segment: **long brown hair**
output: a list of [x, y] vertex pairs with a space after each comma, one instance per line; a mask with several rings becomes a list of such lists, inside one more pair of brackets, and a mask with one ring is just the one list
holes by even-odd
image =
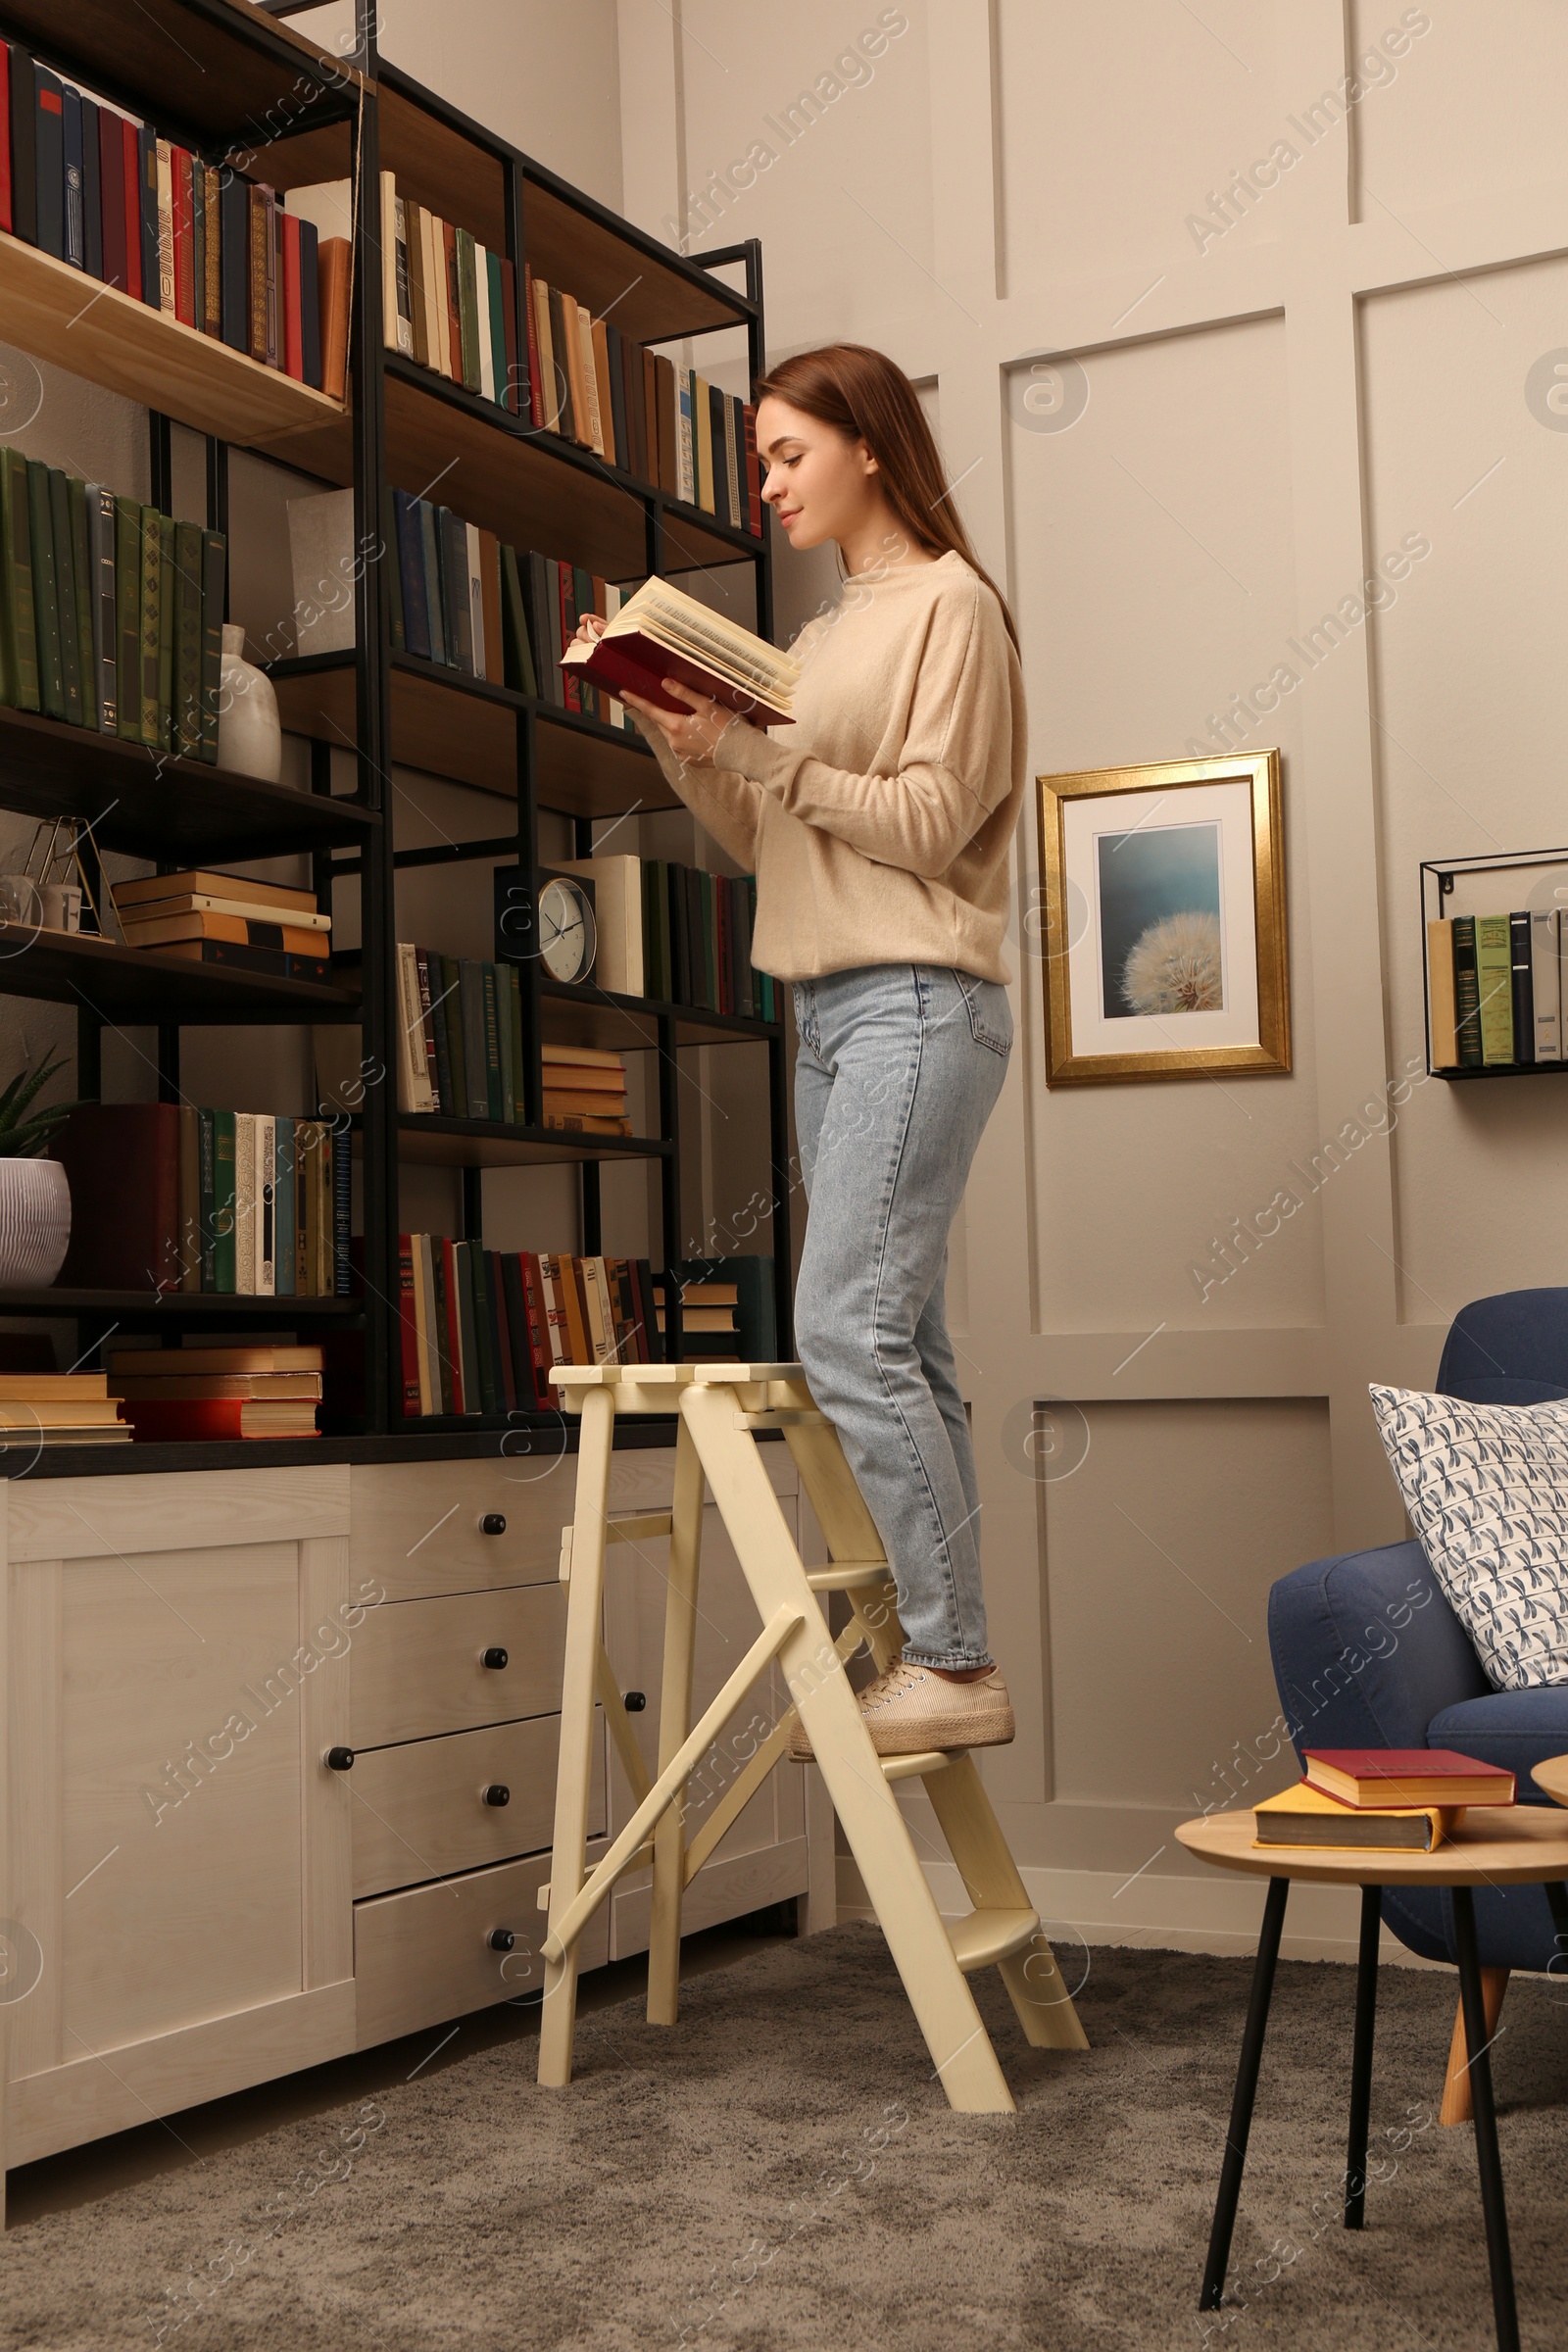
[[837, 343], [787, 358], [756, 382], [755, 401], [770, 394], [830, 426], [850, 440], [861, 439], [878, 464], [884, 493], [898, 519], [917, 545], [935, 555], [956, 551], [996, 595], [1015, 650], [1020, 642], [1006, 601], [977, 558], [952, 501], [943, 463], [912, 383], [895, 363], [879, 351], [855, 343]]

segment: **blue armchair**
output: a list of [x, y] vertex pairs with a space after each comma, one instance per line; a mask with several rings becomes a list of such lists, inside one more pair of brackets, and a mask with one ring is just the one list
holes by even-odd
[[[1269, 1599], [1269, 1638], [1277, 1689], [1298, 1756], [1305, 1747], [1447, 1746], [1514, 1771], [1522, 1802], [1548, 1802], [1530, 1778], [1533, 1766], [1568, 1751], [1568, 1685], [1510, 1692], [1494, 1690], [1416, 1541], [1305, 1564], [1274, 1585]], [[1460, 1311], [1446, 1342], [1436, 1391], [1477, 1403], [1530, 1404], [1568, 1396], [1568, 1289], [1538, 1289], [1478, 1300]], [[1533, 1886], [1474, 1890], [1480, 1958], [1488, 1969], [1544, 1971], [1558, 1952], [1544, 1889]], [[1450, 1897], [1445, 1890], [1391, 1889], [1381, 1898], [1384, 1923], [1409, 1948], [1427, 1959], [1456, 1963]]]

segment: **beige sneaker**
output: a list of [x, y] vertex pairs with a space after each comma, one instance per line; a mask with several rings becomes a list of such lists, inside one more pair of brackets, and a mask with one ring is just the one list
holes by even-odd
[[[976, 1680], [958, 1683], [920, 1666], [899, 1661], [857, 1695], [876, 1752], [893, 1755], [1004, 1744], [1015, 1738], [1015, 1717], [1000, 1668]], [[797, 1722], [788, 1747], [796, 1761], [812, 1761], [812, 1749], [804, 1726]]]

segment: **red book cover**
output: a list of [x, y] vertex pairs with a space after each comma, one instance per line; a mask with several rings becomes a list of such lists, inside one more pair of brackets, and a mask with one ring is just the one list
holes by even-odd
[[118, 1104], [79, 1103], [56, 1133], [48, 1153], [65, 1167], [72, 1200], [71, 1244], [58, 1280], [63, 1287], [131, 1291], [146, 1295], [179, 1291], [181, 1284], [179, 1202], [179, 1115], [177, 1105], [161, 1103]]
[[190, 326], [195, 324], [194, 288], [194, 228], [192, 203], [192, 159], [189, 152], [178, 146], [171, 145], [171, 175], [175, 309], [176, 318]]
[[98, 115], [100, 205], [101, 212], [104, 282], [124, 290], [126, 277], [125, 235], [125, 199], [122, 122], [110, 109], [101, 108]]
[[403, 1408], [405, 1417], [418, 1417], [421, 1411], [416, 1326], [415, 1310], [415, 1280], [413, 1237], [408, 1234], [400, 1234], [398, 1241], [399, 1291], [398, 1301], [400, 1334]]
[[[1502, 1804], [1514, 1802], [1515, 1777], [1511, 1771], [1445, 1748], [1368, 1749], [1303, 1750], [1307, 1782], [1322, 1793], [1353, 1807], [1362, 1803], [1375, 1808], [1403, 1801], [1381, 1793], [1380, 1787], [1392, 1782], [1417, 1781], [1442, 1785], [1476, 1780], [1494, 1786], [1496, 1792], [1485, 1801]], [[1455, 1802], [1460, 1800], [1442, 1796], [1431, 1801]]]
[[[242, 1417], [247, 1399], [164, 1400], [124, 1400], [120, 1405], [121, 1416], [132, 1426], [137, 1443], [172, 1443], [239, 1441], [246, 1438]], [[269, 1433], [266, 1438], [253, 1434], [245, 1442], [297, 1442], [300, 1433]]]
[[754, 535], [762, 536], [762, 523], [760, 471], [756, 429], [757, 411], [755, 405], [743, 405], [745, 440], [746, 481], [749, 520], [749, 527]]
[[550, 1384], [553, 1359], [549, 1343], [547, 1310], [536, 1252], [519, 1252], [519, 1259], [527, 1312], [528, 1346], [533, 1364], [536, 1390], [543, 1405], [550, 1406], [559, 1402], [558, 1394]]
[[0, 228], [11, 233], [13, 226], [11, 165], [9, 47], [0, 41]]
[[142, 179], [137, 132], [133, 122], [123, 119], [120, 122], [122, 144], [122, 175], [124, 229], [124, 290], [136, 300], [143, 299], [141, 220]]
[[301, 299], [300, 218], [281, 210], [277, 216], [281, 238], [283, 332], [281, 362], [284, 370], [298, 381], [304, 381], [303, 332]]
[[454, 1245], [449, 1238], [441, 1238], [439, 1244], [442, 1252], [445, 1272], [446, 1319], [446, 1343], [453, 1393], [453, 1412], [460, 1414], [468, 1409], [465, 1394], [457, 1288], [458, 1280]]
[[[555, 564], [557, 593], [562, 644], [565, 647], [575, 631], [576, 619], [572, 592], [571, 566], [558, 560]], [[564, 668], [563, 684], [566, 709], [580, 713], [583, 710], [583, 702], [574, 668]]]
[[514, 265], [508, 259], [498, 256], [502, 290], [504, 345], [508, 371], [505, 405], [515, 416], [523, 413], [519, 375]]
[[[638, 630], [597, 640], [583, 658], [564, 655], [562, 664], [569, 708], [574, 672], [582, 672], [616, 696], [627, 686], [662, 710], [689, 713], [689, 707], [664, 693], [661, 682], [666, 675], [678, 679], [699, 693], [766, 726], [791, 723], [791, 712], [775, 709], [757, 694], [733, 685], [687, 658], [672, 653]], [[563, 643], [570, 633], [564, 628]]]
[[498, 1344], [498, 1372], [504, 1406], [510, 1414], [518, 1403], [501, 1252], [487, 1252], [490, 1295], [494, 1302]]

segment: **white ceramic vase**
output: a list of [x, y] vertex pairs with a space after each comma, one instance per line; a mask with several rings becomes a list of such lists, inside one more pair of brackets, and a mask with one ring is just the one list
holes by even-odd
[[222, 627], [218, 756], [218, 765], [232, 772], [269, 781], [280, 780], [282, 760], [282, 740], [275, 691], [268, 676], [244, 659], [245, 630], [240, 623], [225, 623]]
[[66, 1169], [58, 1162], [47, 1158], [0, 1157], [0, 1286], [21, 1289], [46, 1288], [54, 1282], [66, 1257], [71, 1232], [72, 1203]]

